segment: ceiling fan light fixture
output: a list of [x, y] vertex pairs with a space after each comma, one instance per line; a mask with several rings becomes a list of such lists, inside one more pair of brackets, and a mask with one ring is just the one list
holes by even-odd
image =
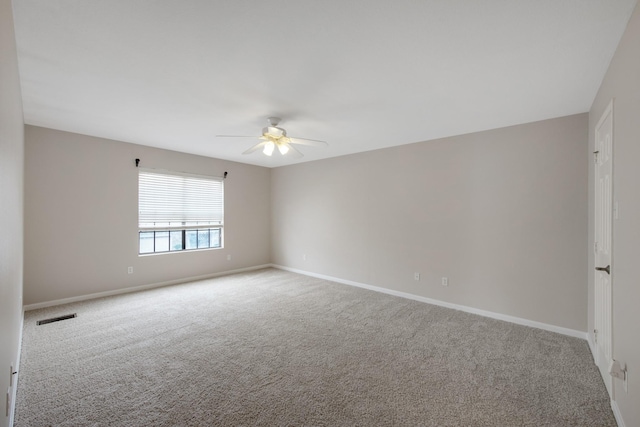
[[275, 145], [273, 141], [269, 141], [265, 144], [263, 152], [265, 155], [270, 156], [272, 155], [275, 148]]
[[278, 144], [278, 148], [279, 152], [283, 155], [287, 154], [289, 150], [289, 146], [285, 143], [281, 144]]
[[[324, 141], [287, 136], [286, 130], [278, 126], [281, 118], [275, 117], [269, 117], [267, 126], [262, 128], [262, 135], [258, 136], [259, 142], [243, 152], [242, 154], [250, 154], [262, 149], [263, 154], [270, 157], [274, 152], [277, 146], [279, 154], [292, 156], [294, 158], [300, 158], [304, 155], [294, 146], [298, 144], [300, 145], [321, 147], [329, 145]], [[232, 135], [215, 135], [218, 137], [228, 137], [251, 138], [250, 136]]]

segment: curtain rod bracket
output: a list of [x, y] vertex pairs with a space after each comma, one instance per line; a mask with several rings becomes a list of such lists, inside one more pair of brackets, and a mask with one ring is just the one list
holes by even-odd
[[141, 159], [137, 158], [136, 157], [135, 162], [136, 167], [139, 167], [140, 160]]
[[229, 173], [225, 171], [223, 177], [223, 179], [226, 179], [228, 174]]

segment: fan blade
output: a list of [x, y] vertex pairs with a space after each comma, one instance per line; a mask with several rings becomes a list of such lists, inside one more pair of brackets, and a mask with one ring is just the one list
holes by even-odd
[[287, 146], [289, 148], [289, 152], [287, 153], [291, 153], [291, 156], [295, 158], [302, 158], [303, 156], [303, 154], [299, 151], [292, 145], [289, 143], [284, 143], [283, 145]]
[[250, 154], [258, 150], [263, 147], [266, 143], [266, 141], [262, 141], [264, 142], [259, 142], [259, 143], [253, 146], [242, 153], [243, 154]]
[[255, 135], [251, 136], [232, 135], [216, 135], [216, 138], [257, 138]]
[[308, 146], [321, 147], [327, 147], [328, 145], [329, 144], [325, 141], [316, 140], [294, 137], [290, 137], [290, 143], [295, 144]]

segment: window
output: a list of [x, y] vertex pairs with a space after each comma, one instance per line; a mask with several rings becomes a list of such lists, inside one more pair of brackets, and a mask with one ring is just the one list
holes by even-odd
[[147, 169], [139, 169], [139, 254], [145, 254], [214, 248], [221, 248], [223, 241], [224, 203], [223, 180], [219, 178]]

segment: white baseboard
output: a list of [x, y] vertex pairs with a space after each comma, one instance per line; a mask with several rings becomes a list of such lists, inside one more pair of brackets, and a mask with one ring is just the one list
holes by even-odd
[[22, 308], [27, 311], [92, 299], [134, 292], [178, 284], [193, 281], [201, 280], [271, 267], [304, 275], [344, 284], [396, 296], [466, 312], [513, 323], [545, 330], [587, 340], [593, 354], [593, 348], [587, 333], [531, 320], [447, 302], [403, 292], [330, 276], [274, 264], [264, 264], [255, 266], [198, 276], [183, 278], [175, 280], [121, 289], [96, 293], [27, 305]]
[[362, 288], [387, 294], [414, 300], [430, 304], [458, 310], [482, 316], [526, 326], [532, 327], [587, 340], [589, 335], [585, 332], [562, 327], [513, 316], [488, 311], [420, 296], [412, 294], [375, 286], [316, 273], [306, 271], [274, 264], [271, 264], [272, 267], [279, 269], [317, 278]]
[[79, 296], [32, 304], [23, 306], [24, 311], [27, 311], [82, 301], [99, 298], [135, 292], [156, 288], [194, 281], [207, 279], [266, 268], [271, 267], [271, 264], [260, 265], [204, 275], [188, 277], [174, 280], [115, 290], [95, 293]]
[[20, 372], [20, 368], [21, 350], [23, 333], [24, 325], [24, 309], [22, 309], [20, 323], [18, 349], [15, 362], [17, 364], [13, 367], [16, 373], [12, 379], [12, 387], [11, 406], [9, 409], [9, 426], [14, 426], [17, 391], [18, 379]]
[[612, 400], [611, 401], [611, 405], [618, 427], [625, 427], [625, 424], [622, 415], [616, 402]]
[[589, 333], [587, 333], [587, 340], [592, 357], [594, 361], [595, 364], [596, 362], [596, 351], [595, 344], [593, 340], [593, 335]]

